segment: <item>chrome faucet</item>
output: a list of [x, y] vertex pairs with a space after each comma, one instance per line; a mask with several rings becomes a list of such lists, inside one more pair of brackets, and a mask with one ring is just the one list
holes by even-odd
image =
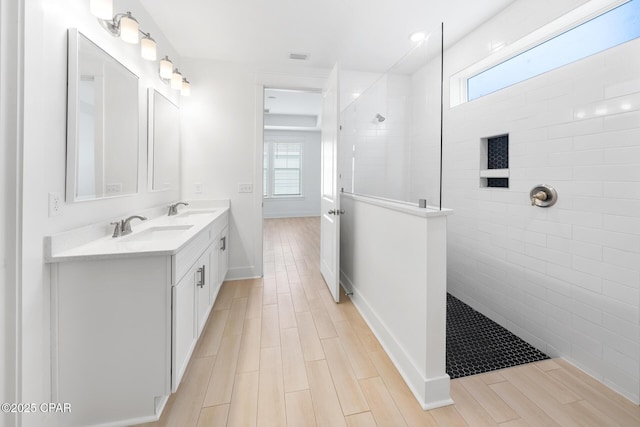
[[143, 216], [138, 215], [134, 215], [125, 219], [119, 220], [121, 221], [112, 222], [111, 225], [115, 225], [114, 231], [111, 237], [115, 238], [120, 236], [124, 236], [132, 233], [132, 230], [130, 222], [133, 219], [147, 220], [147, 218]]
[[180, 205], [188, 206], [189, 204], [185, 202], [178, 202], [178, 203], [168, 206], [169, 210], [168, 212], [168, 216], [178, 215], [177, 214], [178, 212], [177, 207]]

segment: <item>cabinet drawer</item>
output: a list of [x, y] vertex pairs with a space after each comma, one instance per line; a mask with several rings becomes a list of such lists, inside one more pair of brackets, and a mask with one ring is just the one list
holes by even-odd
[[211, 242], [211, 228], [209, 228], [204, 230], [195, 237], [193, 241], [188, 244], [185, 248], [179, 251], [176, 255], [172, 256], [172, 285], [177, 284], [188, 271], [189, 269], [198, 259], [207, 248]]

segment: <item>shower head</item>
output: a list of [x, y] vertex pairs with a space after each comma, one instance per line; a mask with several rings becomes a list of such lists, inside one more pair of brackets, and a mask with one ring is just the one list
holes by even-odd
[[380, 114], [378, 113], [377, 113], [375, 118], [376, 118], [378, 122], [382, 122], [386, 120], [386, 118]]

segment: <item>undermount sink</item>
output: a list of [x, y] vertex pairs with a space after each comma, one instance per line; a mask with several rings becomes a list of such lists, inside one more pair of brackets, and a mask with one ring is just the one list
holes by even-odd
[[200, 210], [197, 210], [185, 211], [177, 215], [179, 217], [189, 217], [203, 215], [209, 215], [215, 213], [219, 209], [204, 209]]
[[121, 241], [151, 241], [169, 239], [177, 237], [192, 227], [192, 225], [168, 225], [164, 226], [154, 226], [139, 232], [122, 238]]

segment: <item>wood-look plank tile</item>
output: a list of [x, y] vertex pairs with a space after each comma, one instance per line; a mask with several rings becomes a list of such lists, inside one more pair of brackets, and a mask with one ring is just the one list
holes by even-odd
[[563, 368], [553, 359], [547, 359], [549, 360], [544, 360], [536, 362], [533, 365], [545, 372], [552, 370], [559, 369]]
[[484, 376], [470, 376], [451, 381], [461, 384], [467, 391], [490, 415], [496, 423], [501, 423], [520, 418], [518, 414], [498, 395], [494, 392], [484, 380]]
[[[236, 427], [255, 426], [257, 422], [258, 390], [259, 378], [259, 371], [238, 373], [237, 375], [233, 391], [233, 399], [229, 408], [229, 411], [227, 427]], [[213, 424], [206, 427], [212, 427], [217, 425]]]
[[246, 312], [245, 316], [247, 319], [252, 318], [260, 318], [262, 314], [263, 292], [262, 286], [257, 287], [250, 287], [249, 293], [247, 301]]
[[[554, 359], [563, 369], [577, 378], [579, 378], [581, 382], [589, 386], [590, 388], [618, 405], [618, 407], [633, 416], [638, 422], [640, 425], [640, 406], [633, 403], [627, 399], [601, 383], [591, 376], [586, 374], [570, 363], [563, 359]], [[552, 376], [560, 371], [552, 371], [548, 374]]]
[[239, 298], [247, 298], [249, 295], [249, 291], [251, 287], [251, 281], [249, 280], [240, 280], [232, 282], [234, 286], [235, 289], [234, 294], [234, 299]]
[[274, 304], [275, 305], [267, 305], [263, 306], [262, 321], [261, 348], [279, 346], [280, 344], [280, 330], [278, 314], [278, 306]]
[[215, 356], [192, 359], [185, 373], [182, 381], [176, 393], [172, 394], [164, 409], [162, 416], [157, 422], [144, 424], [140, 427], [164, 427], [175, 426], [194, 427], [197, 425], [199, 412], [202, 405], [205, 394], [207, 390], [208, 380], [216, 358]]
[[525, 421], [532, 426], [559, 427], [561, 426], [556, 422], [540, 408], [519, 391], [514, 385], [507, 381], [498, 383], [489, 386], [507, 405]]
[[334, 339], [321, 340], [326, 358], [344, 415], [349, 415], [369, 410], [365, 397], [360, 388], [358, 381], [341, 344], [339, 338], [332, 338]]
[[285, 393], [285, 398], [287, 417], [287, 426], [296, 427], [312, 427], [316, 426], [313, 404], [310, 392], [308, 389], [287, 393]]
[[257, 425], [278, 427], [286, 425], [286, 417], [285, 400], [283, 379], [282, 358], [280, 347], [269, 347], [261, 349], [258, 400], [258, 414]]
[[527, 423], [523, 420], [519, 418], [519, 419], [509, 421], [499, 424], [500, 427], [534, 427]]
[[401, 413], [407, 424], [411, 427], [436, 427], [437, 425], [435, 421], [428, 411], [424, 411], [407, 385], [385, 352], [381, 351], [380, 352], [370, 353], [370, 357]]
[[379, 427], [398, 427], [407, 425], [405, 421], [388, 391], [383, 381], [380, 377], [363, 379], [359, 381], [363, 392], [376, 422]]
[[[572, 372], [565, 368], [549, 371], [548, 374], [557, 380], [569, 387], [601, 412], [605, 414], [616, 423], [622, 426], [633, 425], [640, 425], [640, 420], [627, 410], [626, 405], [622, 405], [603, 394], [600, 389], [606, 387], [601, 384], [590, 384], [585, 373]], [[628, 406], [634, 405], [630, 401]]]
[[378, 372], [373, 364], [360, 340], [349, 322], [337, 322], [335, 327], [340, 339], [340, 341], [345, 350], [355, 374], [358, 379], [368, 378], [378, 376]]
[[300, 313], [296, 313], [296, 317], [298, 328], [300, 341], [302, 348], [304, 359], [306, 361], [320, 360], [325, 358], [324, 352], [319, 338], [317, 332], [312, 314], [309, 312], [302, 312]]
[[377, 424], [371, 412], [365, 412], [356, 414], [345, 417], [346, 422], [348, 427], [377, 427]]
[[284, 270], [285, 271], [277, 271], [276, 274], [276, 283], [277, 293], [290, 293], [288, 278], [286, 271], [286, 266]]
[[437, 423], [441, 427], [466, 427], [470, 426], [460, 414], [455, 406], [451, 405], [431, 410], [430, 412], [433, 417]]
[[478, 375], [477, 375], [484, 383], [488, 385], [500, 382], [506, 381], [506, 379], [498, 372], [493, 371], [495, 372], [490, 372]]
[[262, 329], [262, 323], [261, 316], [257, 318], [246, 318], [243, 331], [241, 345], [237, 367], [237, 372], [246, 372], [259, 370], [260, 353]]
[[230, 403], [240, 346], [241, 339], [241, 335], [231, 335], [223, 337], [221, 345], [209, 379], [208, 387], [203, 406], [212, 406]]
[[309, 312], [310, 308], [303, 288], [298, 288], [292, 289], [291, 293], [294, 309], [296, 313], [303, 312]]
[[307, 378], [304, 358], [297, 328], [291, 328], [287, 329], [281, 329], [282, 362], [284, 379], [284, 388], [285, 392], [290, 392], [307, 389], [309, 387]]
[[451, 381], [451, 397], [455, 403], [455, 406], [460, 414], [467, 422], [469, 424], [475, 427], [494, 427], [498, 425], [488, 412], [467, 392], [460, 382]]
[[224, 282], [220, 290], [213, 306], [213, 310], [230, 310], [235, 290], [233, 287], [232, 282]]
[[[198, 420], [197, 427], [208, 427], [227, 426], [228, 414], [230, 405], [221, 405], [209, 407], [202, 408]], [[181, 426], [184, 425], [180, 423], [175, 426]]]
[[368, 353], [384, 351], [382, 347], [377, 339], [373, 333], [359, 313], [354, 314], [349, 316], [348, 322], [351, 326], [355, 332], [362, 344], [365, 349]]
[[312, 314], [316, 327], [317, 332], [320, 339], [324, 339], [333, 338], [338, 336], [333, 323], [330, 318], [328, 314], [325, 310], [312, 310]]
[[297, 327], [295, 318], [295, 314], [291, 297], [291, 293], [278, 293], [278, 307], [280, 327], [282, 329], [289, 328], [293, 328]]
[[277, 288], [276, 284], [275, 277], [268, 277], [270, 278], [265, 277], [263, 283], [263, 305], [268, 305], [277, 304]]
[[314, 361], [306, 362], [307, 374], [316, 417], [316, 422], [319, 427], [335, 427], [346, 426], [346, 424], [328, 366], [325, 360]]
[[247, 298], [236, 298], [238, 299], [233, 299], [228, 319], [227, 320], [223, 334], [223, 336], [234, 335], [238, 335], [242, 334], [245, 316], [246, 312]]
[[198, 344], [194, 352], [195, 357], [203, 357], [215, 355], [218, 353], [223, 334], [230, 311], [231, 310], [216, 310], [212, 312], [198, 342]]

